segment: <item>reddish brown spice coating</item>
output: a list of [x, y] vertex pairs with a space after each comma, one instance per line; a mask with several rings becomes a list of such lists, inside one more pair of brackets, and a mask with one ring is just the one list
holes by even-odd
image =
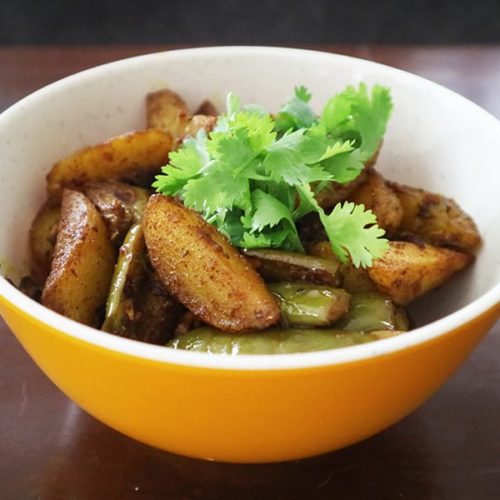
[[162, 195], [153, 195], [146, 206], [143, 218], [143, 226], [146, 245], [153, 266], [171, 294], [175, 296], [190, 310], [205, 322], [224, 331], [237, 332], [253, 329], [265, 329], [278, 322], [280, 318], [279, 305], [256, 272], [222, 234], [209, 224], [197, 213], [185, 207], [179, 202], [170, 197]]

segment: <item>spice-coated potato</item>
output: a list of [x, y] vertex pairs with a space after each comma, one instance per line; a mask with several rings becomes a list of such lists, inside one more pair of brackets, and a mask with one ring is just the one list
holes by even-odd
[[403, 209], [397, 196], [391, 187], [386, 184], [382, 176], [374, 170], [367, 171], [367, 179], [347, 198], [357, 204], [363, 204], [365, 208], [373, 211], [377, 218], [377, 224], [389, 234], [394, 234], [399, 227], [403, 217]]
[[393, 183], [389, 183], [398, 197], [403, 208], [404, 215], [400, 229], [401, 231], [415, 234], [431, 244], [439, 246], [446, 246], [467, 252], [471, 252], [477, 248], [481, 242], [480, 235], [474, 222], [454, 201], [443, 196], [418, 189]]
[[252, 249], [250, 250], [244, 250], [244, 253], [257, 271], [266, 281], [291, 281], [308, 282], [333, 286], [339, 285], [339, 276], [338, 274], [339, 262], [332, 259], [325, 259], [303, 254], [270, 249]]
[[32, 275], [38, 282], [43, 283], [50, 271], [54, 250], [61, 210], [59, 205], [54, 205], [46, 202], [40, 209], [32, 223], [29, 233], [29, 242], [31, 257], [31, 269]]
[[392, 241], [389, 248], [382, 257], [374, 260], [372, 267], [367, 270], [370, 278], [381, 292], [387, 294], [397, 305], [404, 305], [442, 284], [456, 272], [462, 269], [472, 261], [473, 257], [468, 254], [444, 248], [440, 248], [429, 245], [418, 245], [408, 242]]
[[171, 90], [165, 89], [148, 94], [146, 98], [147, 120], [147, 124], [149, 128], [156, 128], [170, 133], [176, 142], [180, 142], [186, 136], [196, 135], [199, 130], [203, 129], [207, 132], [211, 131], [215, 125], [217, 112], [213, 104], [208, 101], [204, 101], [193, 116], [190, 115], [186, 104], [180, 96]]
[[110, 240], [107, 228], [100, 214], [88, 198], [76, 191], [65, 190], [62, 198], [61, 217], [51, 269], [42, 294], [42, 304], [72, 319], [90, 325], [96, 325], [98, 311], [105, 303], [112, 277], [116, 254], [115, 250]]
[[217, 117], [219, 113], [217, 109], [213, 103], [209, 100], [204, 100], [199, 106], [195, 112], [194, 115], [205, 115]]
[[165, 89], [150, 93], [146, 97], [147, 127], [157, 129], [170, 133], [175, 140], [183, 135], [190, 118], [186, 104], [182, 98], [174, 92], [168, 89]]
[[47, 190], [50, 198], [60, 198], [63, 188], [77, 188], [88, 182], [108, 181], [113, 180], [130, 182], [134, 184], [149, 186], [161, 167], [168, 162], [168, 155], [173, 146], [172, 136], [168, 133], [160, 130], [151, 129], [143, 131], [137, 131], [115, 137], [106, 142], [79, 150], [62, 159], [55, 164], [47, 177]]
[[186, 126], [184, 132], [184, 136], [195, 136], [199, 130], [204, 129], [207, 133], [211, 131], [214, 127], [216, 123], [217, 119], [216, 117], [207, 115], [194, 115], [190, 120]]
[[203, 321], [224, 331], [238, 332], [253, 329], [264, 329], [278, 322], [280, 318], [280, 309], [277, 302], [265, 286], [261, 278], [243, 256], [231, 245], [227, 239], [197, 213], [185, 207], [173, 198], [162, 195], [153, 195], [146, 206], [143, 218], [143, 227], [146, 245], [152, 264], [169, 291], [174, 296]]

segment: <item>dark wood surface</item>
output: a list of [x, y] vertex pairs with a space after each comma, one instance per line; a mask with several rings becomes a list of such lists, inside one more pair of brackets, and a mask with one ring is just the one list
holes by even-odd
[[[298, 462], [266, 465], [235, 465], [198, 461], [165, 453], [130, 440], [94, 420], [61, 394], [33, 363], [4, 324], [0, 321], [0, 499], [103, 499], [126, 498], [213, 499], [313, 499], [317, 498], [492, 499], [500, 499], [500, 322], [455, 376], [423, 407], [394, 427], [359, 444], [332, 454]], [[500, 117], [500, 47], [401, 47], [345, 46], [322, 48], [378, 61], [414, 72], [452, 88]], [[162, 47], [87, 47], [83, 48], [0, 48], [0, 111], [41, 86], [79, 70], [116, 59], [153, 51]]]

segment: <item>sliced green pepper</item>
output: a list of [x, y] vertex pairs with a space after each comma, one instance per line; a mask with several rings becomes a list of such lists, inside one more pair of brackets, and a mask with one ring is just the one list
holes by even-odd
[[[234, 355], [243, 354], [282, 354], [311, 352], [346, 347], [374, 341], [381, 337], [374, 334], [355, 332], [347, 332], [331, 329], [276, 329], [259, 332], [254, 331], [238, 334], [225, 333], [209, 327], [202, 327], [187, 332], [175, 338], [168, 343], [167, 347], [214, 354]], [[395, 336], [398, 332], [392, 332]]]
[[272, 283], [268, 284], [268, 288], [277, 296], [280, 302], [283, 320], [287, 326], [303, 326], [316, 327], [329, 326], [346, 314], [349, 308], [349, 302], [350, 296], [343, 290], [322, 285], [318, 285], [307, 283]]
[[129, 230], [119, 251], [118, 260], [116, 264], [106, 305], [105, 319], [102, 326], [102, 330], [120, 335], [125, 335], [127, 329], [127, 325], [133, 318], [132, 302], [129, 297], [135, 295], [130, 291], [133, 289], [137, 290], [146, 276], [146, 271], [143, 256], [144, 246], [144, 240], [141, 226], [135, 223]]
[[338, 322], [335, 326], [342, 330], [367, 332], [384, 330], [403, 331], [407, 331], [409, 328], [407, 316], [403, 309], [397, 307], [388, 297], [376, 292], [367, 292], [353, 295], [351, 299], [351, 306], [345, 318]]

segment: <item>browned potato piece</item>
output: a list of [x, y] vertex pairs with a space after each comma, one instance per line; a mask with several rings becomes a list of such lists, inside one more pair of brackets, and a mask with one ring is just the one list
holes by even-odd
[[400, 230], [415, 234], [431, 244], [439, 246], [446, 246], [467, 252], [471, 252], [479, 246], [481, 239], [475, 223], [454, 201], [443, 196], [418, 189], [394, 183], [390, 183], [401, 203], [404, 213]]
[[70, 318], [88, 325], [96, 325], [98, 309], [105, 303], [112, 276], [116, 253], [109, 237], [107, 228], [98, 211], [87, 197], [76, 191], [64, 190], [61, 209], [61, 216], [51, 271], [47, 279], [42, 295], [42, 304]]
[[174, 295], [190, 310], [205, 322], [223, 331], [239, 332], [252, 329], [264, 329], [278, 322], [280, 318], [280, 309], [278, 304], [254, 269], [229, 242], [225, 237], [199, 215], [172, 198], [162, 195], [153, 195], [146, 206], [143, 218], [143, 227], [146, 245], [152, 264], [170, 293]]
[[184, 135], [191, 136], [196, 135], [199, 130], [204, 129], [207, 133], [211, 131], [214, 127], [216, 123], [217, 118], [213, 116], [201, 115], [194, 115], [189, 122], [185, 128]]
[[31, 256], [31, 275], [42, 285], [50, 271], [56, 238], [61, 209], [59, 205], [53, 205], [47, 201], [40, 209], [32, 223], [29, 233], [29, 241]]
[[47, 177], [47, 190], [50, 198], [59, 199], [62, 193], [63, 187], [76, 188], [88, 182], [95, 182], [109, 180], [117, 180], [128, 181], [132, 183], [149, 186], [161, 167], [168, 162], [168, 155], [172, 148], [173, 144], [172, 136], [168, 133], [159, 130], [151, 129], [143, 131], [137, 131], [115, 137], [104, 143], [82, 149], [64, 158], [55, 164]]
[[374, 291], [377, 289], [375, 285], [371, 280], [366, 269], [360, 268], [356, 268], [351, 262], [341, 263], [339, 271], [342, 277], [342, 287], [350, 293], [360, 293]]
[[295, 281], [308, 282], [333, 286], [339, 285], [339, 278], [338, 274], [339, 262], [332, 259], [324, 259], [304, 254], [270, 249], [254, 249], [252, 250], [243, 250], [244, 254], [249, 260], [258, 273], [267, 281], [286, 281], [290, 282]]
[[203, 115], [214, 116], [215, 118], [219, 114], [214, 104], [209, 100], [204, 100], [199, 106], [195, 113], [195, 115]]
[[382, 228], [389, 234], [394, 234], [399, 227], [403, 217], [403, 209], [399, 200], [392, 188], [387, 185], [381, 175], [374, 170], [367, 171], [367, 179], [347, 198], [357, 204], [362, 204], [368, 209], [372, 210], [375, 214], [377, 218], [378, 225]]
[[391, 241], [389, 250], [380, 258], [375, 260], [372, 267], [368, 269], [368, 274], [379, 290], [389, 296], [397, 305], [404, 305], [442, 284], [456, 272], [468, 265], [474, 259], [470, 255], [453, 250], [425, 245], [419, 246], [411, 242]]
[[377, 289], [376, 287], [369, 277], [366, 269], [360, 268], [356, 268], [351, 262], [341, 263], [334, 253], [329, 242], [327, 241], [318, 242], [307, 244], [307, 252], [311, 255], [321, 257], [336, 262], [339, 266], [339, 273], [341, 277], [341, 287], [350, 293], [358, 293], [374, 291]]
[[162, 130], [171, 134], [176, 139], [184, 134], [184, 131], [189, 121], [189, 115], [187, 107], [182, 98], [174, 92], [168, 89], [165, 89], [150, 93], [146, 97], [147, 123], [148, 128], [154, 128]]

